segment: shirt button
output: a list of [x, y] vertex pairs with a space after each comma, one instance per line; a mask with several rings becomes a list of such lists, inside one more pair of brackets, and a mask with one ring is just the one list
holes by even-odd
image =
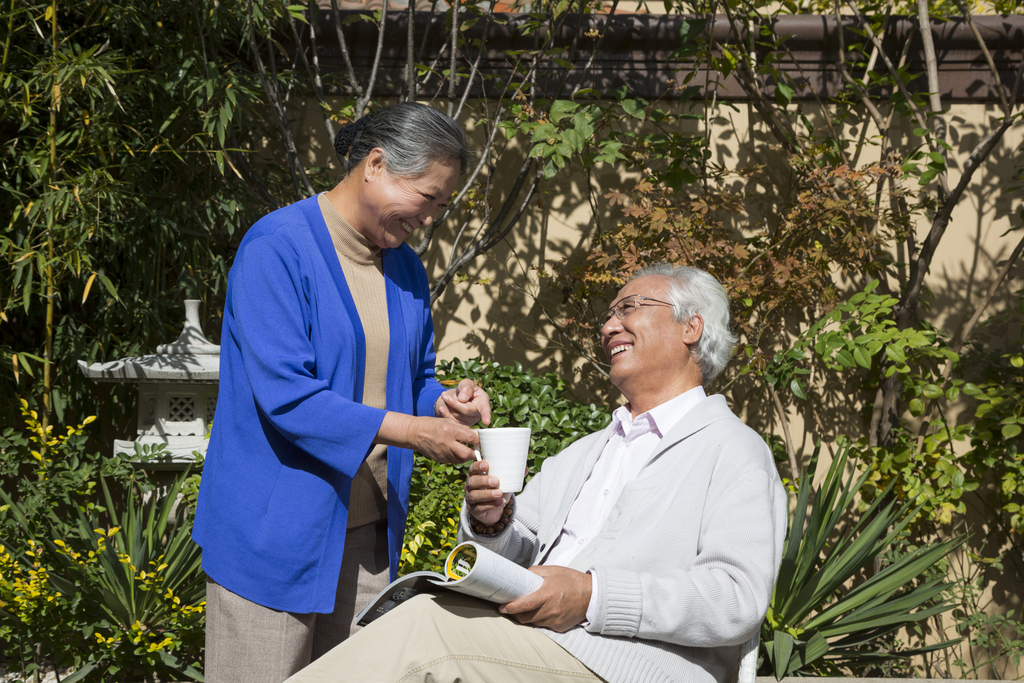
[[581, 538], [580, 540], [579, 538], [578, 545], [580, 545], [581, 546], [585, 544], [585, 540]]
[[603, 492], [604, 497], [605, 496], [608, 496], [610, 492], [610, 490], [609, 489], [605, 489]]

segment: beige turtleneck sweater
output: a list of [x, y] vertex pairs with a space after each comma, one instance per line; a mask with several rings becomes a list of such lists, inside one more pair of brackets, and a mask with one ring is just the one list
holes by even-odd
[[[321, 193], [318, 198], [318, 203], [330, 234], [365, 333], [366, 352], [362, 404], [386, 410], [386, 390], [389, 341], [389, 323], [381, 249], [358, 233]], [[360, 468], [352, 484], [347, 526], [352, 528], [386, 518], [387, 464], [385, 445], [376, 445]]]

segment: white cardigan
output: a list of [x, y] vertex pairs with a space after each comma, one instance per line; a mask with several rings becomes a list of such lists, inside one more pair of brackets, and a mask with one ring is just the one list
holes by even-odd
[[[735, 417], [720, 394], [701, 401], [663, 438], [636, 480], [627, 484], [602, 529], [570, 565], [580, 572], [595, 567], [602, 599], [594, 619], [586, 628], [576, 627], [562, 634], [540, 629], [599, 676], [612, 683], [690, 682], [719, 683], [735, 676], [740, 645], [757, 632], [768, 607], [781, 556], [787, 521], [787, 498], [765, 440]], [[546, 462], [516, 501], [515, 523], [494, 537], [474, 535], [464, 506], [459, 540], [474, 540], [525, 566], [543, 564], [575, 499], [608, 441], [609, 429], [579, 440]]]

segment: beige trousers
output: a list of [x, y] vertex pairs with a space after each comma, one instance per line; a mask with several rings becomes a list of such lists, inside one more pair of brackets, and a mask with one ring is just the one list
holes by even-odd
[[603, 681], [552, 640], [532, 627], [521, 625], [497, 612], [498, 606], [454, 593], [439, 595], [419, 595], [374, 622], [289, 679], [286, 683], [338, 683], [352, 681], [371, 683], [425, 682], [429, 683], [573, 683]]
[[355, 625], [354, 616], [388, 584], [387, 529], [385, 521], [348, 529], [334, 612], [330, 614], [305, 614], [284, 612], [261, 606], [231, 592], [212, 581], [207, 581], [205, 680], [209, 683], [280, 683], [331, 649], [361, 628]]

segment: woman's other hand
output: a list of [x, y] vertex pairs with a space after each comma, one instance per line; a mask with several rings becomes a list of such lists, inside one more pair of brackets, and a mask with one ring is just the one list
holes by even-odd
[[439, 417], [456, 421], [467, 426], [471, 426], [481, 421], [484, 425], [490, 425], [491, 413], [489, 397], [487, 393], [472, 380], [467, 378], [460, 381], [458, 386], [443, 392], [435, 404], [435, 414]]

